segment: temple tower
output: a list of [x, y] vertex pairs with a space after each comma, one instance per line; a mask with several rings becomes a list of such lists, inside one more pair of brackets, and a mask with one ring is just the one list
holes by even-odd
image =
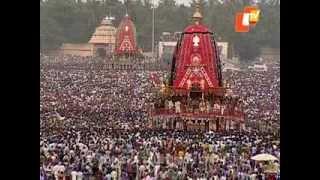
[[221, 90], [222, 85], [221, 66], [220, 60], [217, 49], [218, 49], [212, 33], [207, 26], [203, 25], [201, 21], [203, 17], [200, 11], [200, 5], [196, 4], [196, 9], [192, 17], [194, 23], [185, 28], [185, 29], [181, 36], [181, 37], [177, 44], [173, 58], [171, 73], [170, 85], [176, 90], [181, 90], [186, 92], [192, 89], [198, 89], [203, 92], [218, 92], [217, 89]]
[[116, 39], [115, 54], [117, 56], [127, 56], [125, 57], [131, 56], [135, 56], [138, 52], [138, 48], [136, 38], [136, 30], [135, 26], [133, 22], [128, 14], [126, 14], [120, 23], [117, 29]]
[[100, 26], [97, 27], [94, 33], [89, 41], [90, 44], [93, 44], [93, 54], [96, 56], [101, 56], [103, 57], [107, 55], [111, 55], [113, 52], [115, 47], [116, 37], [116, 29], [112, 24], [113, 17], [108, 17], [108, 16], [104, 18], [101, 23]]

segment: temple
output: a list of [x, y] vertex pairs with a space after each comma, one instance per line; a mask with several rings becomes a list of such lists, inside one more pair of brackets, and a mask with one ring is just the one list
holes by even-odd
[[66, 55], [82, 56], [87, 57], [100, 57], [104, 58], [107, 56], [112, 56], [114, 51], [115, 46], [115, 42], [117, 29], [113, 26], [112, 21], [115, 18], [111, 17], [106, 16], [108, 17], [103, 18], [100, 24], [95, 30], [89, 41], [90, 42], [77, 44], [68, 43], [64, 43], [61, 48], [60, 51], [61, 54]]
[[102, 20], [101, 25], [97, 27], [89, 42], [91, 44], [93, 44], [93, 53], [94, 55], [103, 57], [107, 55], [111, 55], [113, 53], [115, 46], [115, 41], [116, 29], [112, 24], [113, 17], [107, 17]]
[[114, 54], [119, 57], [119, 56], [124, 57], [135, 56], [139, 53], [136, 38], [136, 29], [134, 24], [131, 19], [131, 18], [127, 13], [120, 23], [117, 30], [116, 39], [116, 44]]
[[165, 83], [161, 85], [160, 90], [155, 99], [150, 110], [150, 127], [158, 129], [195, 130], [206, 131], [221, 131], [233, 129], [244, 129], [244, 114], [242, 110], [242, 105], [239, 97], [233, 95], [231, 91], [223, 84], [221, 69], [221, 64], [218, 49], [213, 34], [201, 21], [203, 17], [200, 11], [200, 4], [197, 3], [195, 12], [192, 17], [194, 23], [185, 28], [176, 45], [172, 61], [170, 76]]
[[120, 60], [125, 60], [120, 63], [128, 63], [124, 65], [129, 65], [132, 61], [137, 59], [139, 60], [144, 58], [141, 48], [140, 50], [137, 43], [136, 33], [136, 29], [134, 24], [130, 16], [126, 13], [122, 20], [117, 28], [113, 26], [112, 21], [115, 17], [104, 17], [100, 24], [95, 30], [93, 34], [88, 43], [75, 44], [69, 43], [65, 43], [61, 46], [60, 51], [61, 54], [68, 55], [99, 57], [106, 59], [115, 60], [114, 62], [118, 62]]

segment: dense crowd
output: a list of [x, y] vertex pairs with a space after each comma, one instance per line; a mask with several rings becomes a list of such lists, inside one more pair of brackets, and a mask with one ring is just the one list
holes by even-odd
[[[102, 69], [100, 68], [109, 69], [131, 69], [136, 70], [151, 69], [155, 70], [160, 66], [153, 63], [149, 63], [150, 59], [146, 57], [129, 57], [131, 63], [132, 61], [130, 68], [122, 68], [119, 66], [123, 65], [128, 64], [126, 60], [129, 58], [125, 57], [117, 57], [112, 56], [104, 57], [105, 58], [98, 56], [94, 57], [90, 56], [63, 55], [63, 54], [48, 55], [44, 53], [41, 53], [40, 56], [41, 61], [40, 62], [41, 65], [45, 65], [45, 67], [50, 68], [57, 68], [62, 69], [69, 68], [73, 68], [74, 66], [79, 69], [80, 68], [91, 68], [95, 69], [97, 68]], [[117, 62], [113, 59], [117, 58]]]
[[262, 124], [262, 127], [266, 127], [270, 128], [275, 129], [279, 128], [280, 120], [280, 70], [279, 65], [269, 66], [268, 71], [255, 71], [251, 70], [243, 71], [229, 71], [223, 74], [224, 78], [231, 87], [233, 93], [239, 95], [242, 99], [244, 103], [244, 107], [247, 118], [249, 122]]
[[[251, 156], [261, 153], [269, 153], [280, 159], [280, 148], [279, 135], [272, 133], [253, 130], [244, 132], [214, 133], [199, 134], [190, 132], [174, 131], [150, 131], [148, 124], [148, 104], [152, 97], [153, 86], [149, 79], [151, 74], [161, 77], [166, 73], [159, 71], [145, 71], [140, 70], [122, 71], [106, 68], [102, 61], [83, 58], [82, 61], [77, 61], [77, 57], [48, 57], [41, 54], [40, 92], [40, 178], [45, 179], [108, 179], [220, 179], [264, 179], [268, 177], [264, 172], [265, 166], [278, 165], [257, 162], [250, 159]], [[234, 81], [232, 89], [237, 94], [244, 97], [249, 121], [268, 120], [264, 117], [270, 117], [272, 121], [279, 122], [279, 92], [278, 69], [266, 73], [244, 72], [228, 72], [224, 75], [229, 83], [231, 77]], [[280, 171], [275, 172], [279, 178]]]

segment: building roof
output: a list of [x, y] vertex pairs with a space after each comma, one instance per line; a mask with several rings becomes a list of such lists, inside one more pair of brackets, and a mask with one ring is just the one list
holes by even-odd
[[116, 28], [113, 26], [110, 18], [107, 17], [103, 19], [100, 25], [100, 26], [97, 27], [89, 42], [89, 43], [94, 44], [115, 44]]

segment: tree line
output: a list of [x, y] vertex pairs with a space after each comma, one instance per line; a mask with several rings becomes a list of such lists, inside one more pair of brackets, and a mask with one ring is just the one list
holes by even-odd
[[[123, 3], [118, 0], [109, 0], [99, 1], [89, 0], [85, 3], [77, 0], [48, 0], [44, 2], [40, 0], [40, 41], [41, 49], [56, 49], [66, 42], [73, 43], [83, 43], [88, 42], [95, 29], [100, 23], [105, 16], [110, 15], [115, 17], [113, 24], [117, 27], [123, 17], [127, 12], [132, 18], [136, 26], [138, 45], [145, 51], [151, 51], [152, 31], [152, 0], [134, 0]], [[259, 55], [261, 47], [280, 48], [280, 5], [280, 1], [268, 0], [262, 0], [258, 5], [261, 10], [260, 19], [256, 27], [250, 29], [250, 33], [235, 33], [234, 28], [235, 14], [243, 10], [244, 7], [250, 4], [250, 0], [229, 0], [225, 1], [215, 0], [200, 0], [202, 8], [203, 19], [204, 23], [213, 31], [215, 36], [218, 41], [227, 41], [232, 48], [233, 53], [237, 54], [241, 60], [245, 61], [252, 60]], [[191, 17], [194, 11], [195, 0], [191, 1], [191, 6], [177, 5], [175, 0], [160, 0], [158, 4], [155, 8], [155, 40], [158, 41], [162, 32], [168, 32], [183, 31], [184, 28], [191, 23]]]

